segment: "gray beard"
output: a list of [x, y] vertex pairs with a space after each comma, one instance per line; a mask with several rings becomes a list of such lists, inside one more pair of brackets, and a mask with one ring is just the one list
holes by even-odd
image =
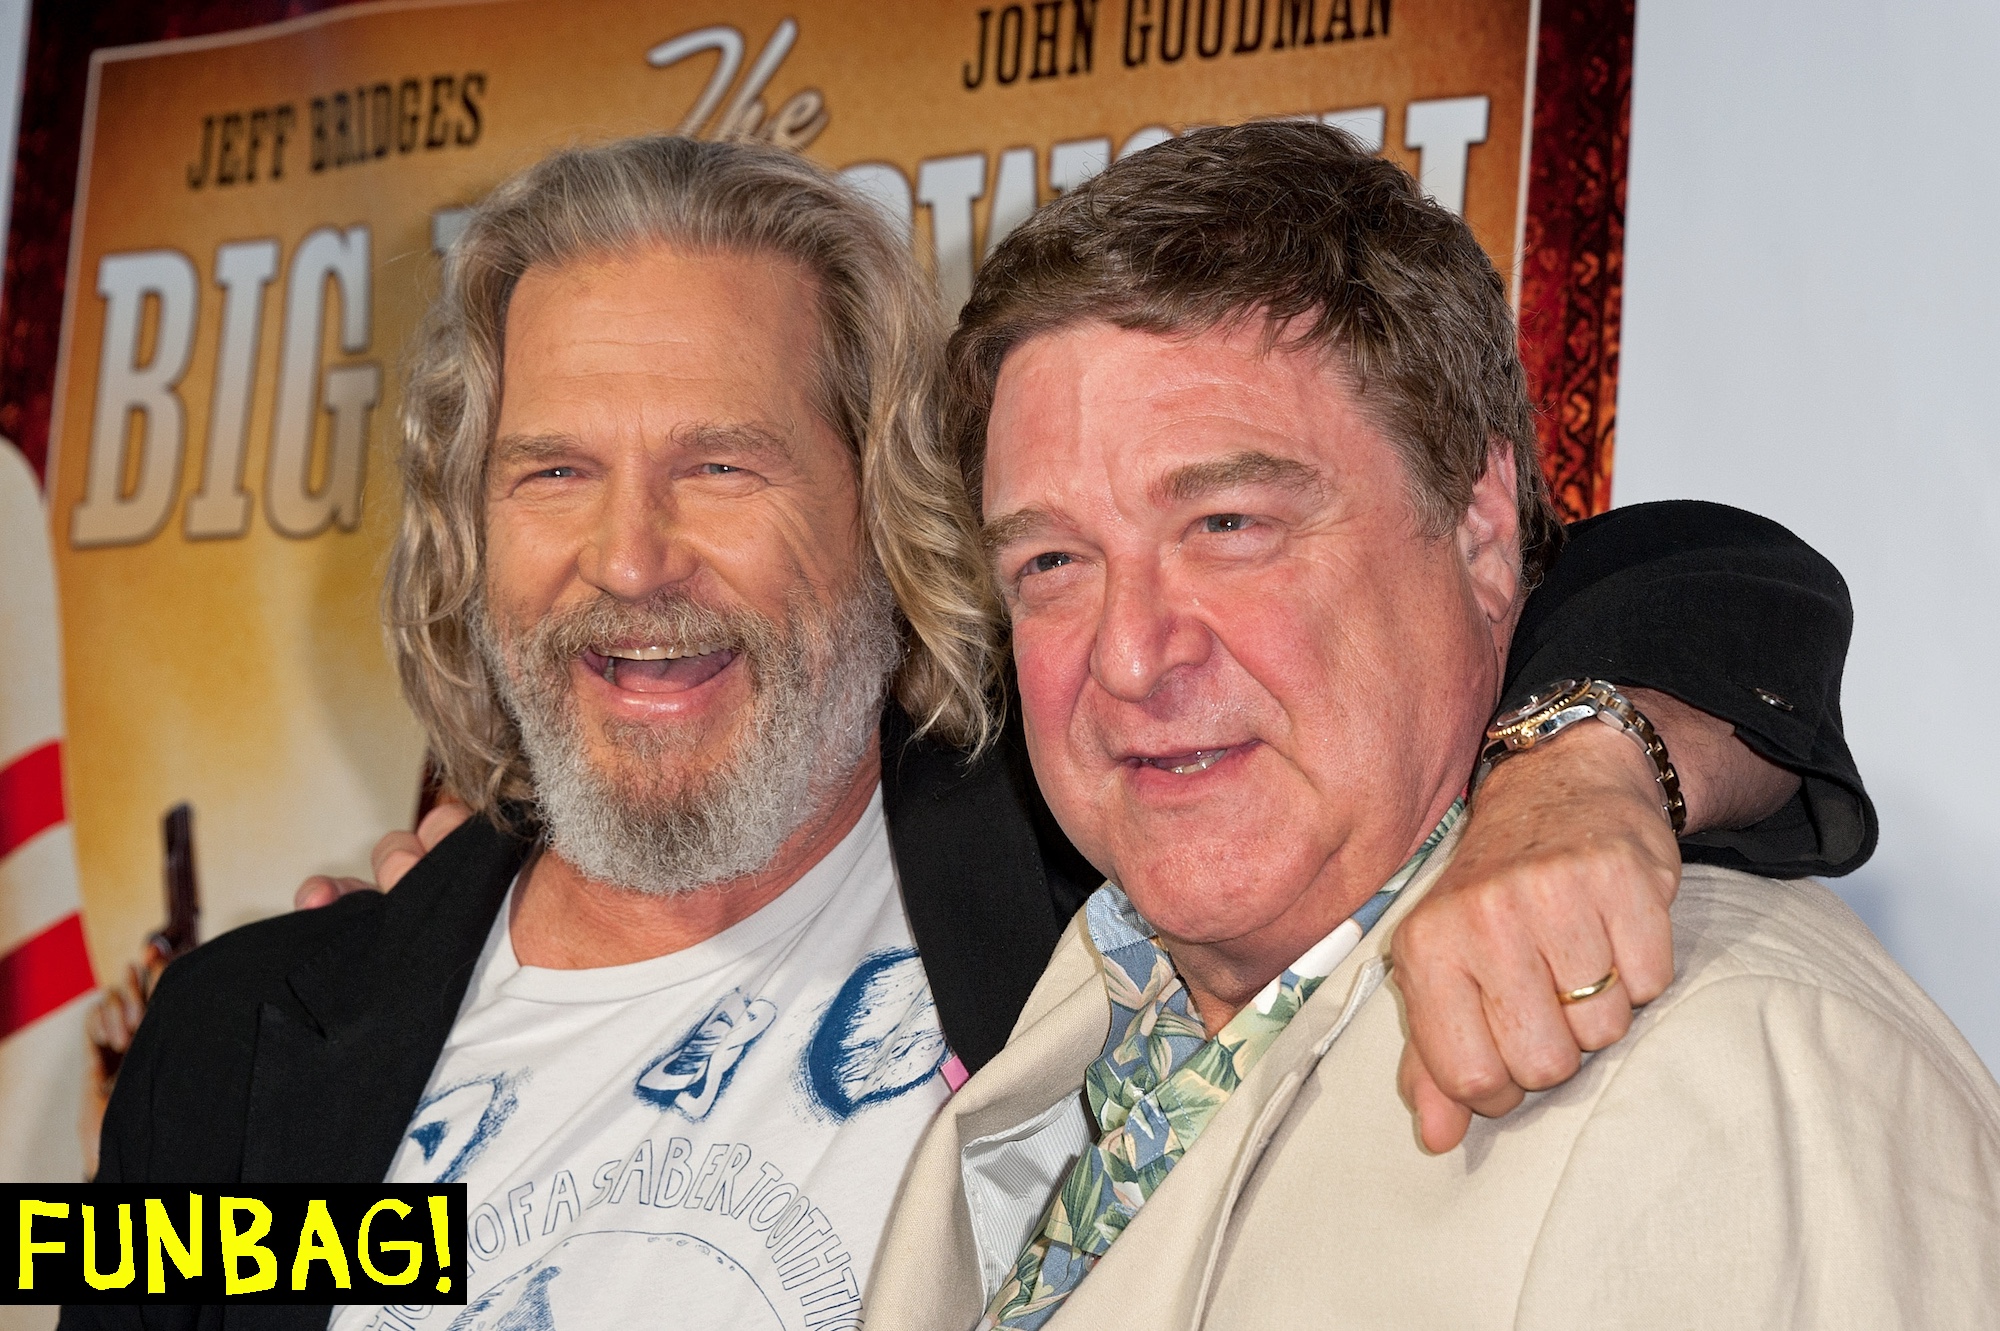
[[[511, 642], [498, 632], [483, 604], [473, 618], [481, 654], [521, 737], [549, 847], [590, 880], [657, 898], [683, 894], [750, 875], [768, 866], [788, 839], [831, 805], [859, 765], [878, 726], [887, 681], [902, 656], [892, 596], [880, 570], [871, 566], [858, 590], [828, 606], [803, 593], [792, 597], [783, 626], [744, 610], [722, 612], [682, 597], [663, 597], [637, 607], [607, 598], [551, 615]], [[686, 648], [722, 643], [739, 651], [752, 676], [752, 713], [729, 754], [698, 777], [687, 776], [688, 760], [697, 755], [684, 738], [630, 723], [605, 726], [604, 738], [618, 755], [608, 771], [593, 763], [571, 690], [570, 666], [586, 645], [623, 638]]]

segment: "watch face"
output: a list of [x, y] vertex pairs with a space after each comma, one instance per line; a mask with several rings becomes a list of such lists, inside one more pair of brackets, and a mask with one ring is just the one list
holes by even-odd
[[1549, 685], [1537, 691], [1518, 707], [1496, 716], [1489, 733], [1495, 733], [1521, 724], [1547, 711], [1559, 709], [1559, 705], [1579, 691], [1586, 682], [1573, 679], [1565, 679]]

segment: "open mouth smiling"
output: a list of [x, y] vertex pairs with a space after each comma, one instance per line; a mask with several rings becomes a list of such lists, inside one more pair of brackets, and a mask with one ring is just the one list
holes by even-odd
[[1258, 742], [1254, 740], [1238, 744], [1211, 748], [1192, 749], [1173, 753], [1128, 756], [1125, 761], [1131, 765], [1181, 776], [1191, 776], [1205, 772], [1232, 755], [1247, 751]]
[[732, 664], [739, 654], [736, 649], [719, 644], [696, 644], [685, 647], [671, 647], [655, 644], [604, 644], [583, 650], [579, 659], [585, 668], [614, 687], [632, 692], [658, 694], [684, 692], [706, 683]]

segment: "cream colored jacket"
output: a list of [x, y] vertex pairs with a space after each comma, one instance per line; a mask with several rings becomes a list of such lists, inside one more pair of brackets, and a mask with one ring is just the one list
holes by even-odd
[[[1690, 865], [1673, 911], [1678, 979], [1617, 1045], [1590, 1058], [1576, 1078], [1498, 1121], [1476, 1119], [1462, 1147], [1435, 1157], [1421, 1150], [1395, 1080], [1403, 1037], [1400, 996], [1386, 978], [1389, 937], [1450, 859], [1445, 845], [1368, 938], [1323, 985], [1051, 1324], [1052, 1331], [1168, 1327], [1560, 1328], [1565, 1331], [1701, 1328], [2000, 1328], [2000, 1088], [1953, 1026], [1826, 888]], [[868, 1331], [968, 1331], [987, 1298], [963, 1183], [961, 1151], [1074, 1098], [1109, 1029], [1107, 998], [1079, 915], [1020, 1019], [1010, 1045], [948, 1102], [913, 1159], [868, 1293]]]

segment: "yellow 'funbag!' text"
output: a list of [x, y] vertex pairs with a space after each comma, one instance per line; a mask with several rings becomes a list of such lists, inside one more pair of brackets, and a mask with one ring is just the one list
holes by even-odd
[[0, 1205], [13, 1221], [14, 1276], [0, 1287], [0, 1303], [208, 1303], [235, 1301], [313, 1304], [387, 1302], [408, 1305], [464, 1303], [464, 1184], [405, 1189], [366, 1185], [274, 1185], [198, 1191], [161, 1187], [0, 1184]]

